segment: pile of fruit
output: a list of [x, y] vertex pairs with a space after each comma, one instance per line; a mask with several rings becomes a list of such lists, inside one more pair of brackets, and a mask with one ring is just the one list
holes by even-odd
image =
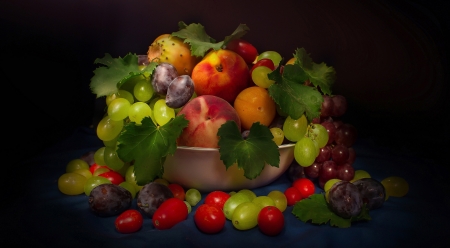
[[[108, 54], [94, 62], [104, 65], [96, 69], [90, 85], [93, 93], [105, 99], [107, 106], [106, 114], [97, 126], [97, 137], [103, 141], [104, 146], [82, 157], [70, 161], [58, 182], [59, 191], [68, 195], [86, 194], [89, 198], [90, 209], [99, 216], [120, 215], [117, 220], [134, 219], [133, 223], [142, 223], [141, 212], [152, 218], [154, 226], [164, 230], [185, 219], [192, 207], [200, 201], [200, 193], [195, 189], [185, 189], [162, 178], [165, 158], [175, 152], [177, 146], [216, 148], [222, 153], [239, 144], [241, 153], [249, 157], [244, 161], [239, 154], [225, 156], [224, 165], [236, 164], [246, 170], [255, 164], [247, 161], [256, 160], [262, 148], [267, 158], [262, 164], [279, 165], [278, 145], [295, 142], [294, 154], [295, 160], [288, 172], [294, 184], [283, 192], [277, 192], [264, 196], [240, 196], [244, 192], [223, 193], [227, 196], [214, 211], [204, 209], [215, 205], [206, 202], [197, 208], [196, 213], [216, 213], [220, 220], [230, 219], [238, 230], [243, 230], [259, 226], [283, 227], [279, 216], [278, 223], [270, 223], [269, 215], [280, 216], [286, 206], [294, 206], [293, 212], [300, 220], [326, 224], [331, 219], [313, 220], [308, 213], [325, 205], [327, 211], [335, 214], [332, 220], [336, 226], [347, 227], [351, 221], [368, 220], [368, 210], [381, 207], [388, 196], [404, 196], [409, 186], [401, 178], [393, 177], [379, 182], [364, 171], [355, 171], [352, 165], [357, 155], [352, 147], [356, 139], [356, 127], [339, 119], [348, 110], [345, 96], [332, 94], [331, 89], [335, 79], [335, 69], [323, 63], [314, 63], [303, 48], [295, 50], [293, 57], [284, 63], [282, 56], [276, 51], [259, 52], [252, 44], [242, 38], [249, 29], [246, 25], [241, 25], [220, 43], [208, 36], [201, 25], [179, 22], [179, 31], [157, 37], [151, 44], [146, 55], [127, 54], [124, 58], [113, 58]], [[255, 179], [264, 166], [256, 166], [243, 174], [249, 179]], [[195, 222], [200, 230], [206, 232], [221, 231], [222, 221], [214, 228]], [[174, 214], [171, 220], [158, 219], [158, 211]], [[129, 209], [135, 197], [140, 212]], [[326, 194], [314, 194], [316, 183]], [[279, 229], [262, 231], [276, 235]], [[245, 221], [239, 221], [240, 216], [247, 216]], [[111, 196], [106, 200], [99, 195]], [[252, 224], [240, 226], [243, 222]]]

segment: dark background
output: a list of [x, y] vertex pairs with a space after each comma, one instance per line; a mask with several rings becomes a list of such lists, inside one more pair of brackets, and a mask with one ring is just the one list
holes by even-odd
[[283, 0], [273, 1], [155, 1], [147, 0], [127, 1], [119, 0], [101, 1], [89, 0], [67, 1], [45, 0], [0, 0], [0, 80], [2, 87], [3, 139], [4, 168], [15, 178], [23, 178], [34, 167], [26, 161], [71, 134], [77, 127], [95, 124], [97, 114], [103, 111], [88, 87], [95, 67], [94, 60], [109, 52], [113, 57], [124, 56], [128, 53], [145, 54], [152, 41], [161, 34], [177, 31], [179, 21], [202, 24], [209, 35], [219, 41], [231, 34], [240, 23], [247, 24], [251, 30], [244, 38], [253, 43], [259, 51], [276, 50], [287, 60], [291, 57], [296, 48], [304, 47], [316, 63], [324, 62], [336, 69], [338, 77], [332, 92], [346, 96], [349, 104], [344, 120], [357, 127], [359, 137], [371, 139], [381, 146], [403, 152], [407, 152], [436, 161], [445, 161], [448, 150], [448, 104], [447, 97], [449, 77], [448, 66], [449, 55], [447, 50], [449, 21], [446, 1], [431, 0], [367, 1], [352, 0], [332, 1]]

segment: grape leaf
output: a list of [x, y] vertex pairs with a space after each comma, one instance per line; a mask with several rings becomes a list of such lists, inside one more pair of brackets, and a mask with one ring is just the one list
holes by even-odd
[[118, 138], [118, 144], [117, 155], [125, 162], [130, 162], [134, 160], [134, 168], [136, 179], [138, 185], [143, 185], [153, 180], [157, 177], [161, 177], [164, 172], [164, 164], [166, 156], [175, 153], [177, 145], [176, 140], [188, 123], [183, 114], [171, 120], [163, 126], [156, 126], [148, 116], [144, 118], [141, 125], [137, 125], [133, 122], [127, 123]]
[[352, 222], [359, 221], [368, 221], [371, 219], [368, 211], [366, 206], [364, 205], [361, 212], [358, 216], [350, 218], [344, 218], [337, 215], [329, 208], [325, 198], [324, 194], [314, 194], [307, 198], [302, 200], [296, 203], [293, 208], [292, 212], [297, 218], [306, 223], [306, 222], [311, 221], [311, 223], [320, 225], [329, 223], [332, 226], [343, 228], [347, 228], [350, 227]]
[[97, 98], [110, 95], [114, 93], [117, 93], [120, 86], [133, 77], [140, 75], [149, 76], [158, 63], [152, 62], [141, 70], [138, 65], [138, 58], [136, 54], [129, 53], [123, 58], [120, 57], [116, 58], [112, 58], [107, 52], [103, 58], [98, 58], [93, 62], [96, 64], [100, 64], [105, 65], [94, 69], [94, 75], [91, 79], [90, 87], [93, 93], [97, 95]]
[[236, 30], [229, 36], [225, 37], [224, 41], [216, 42], [216, 40], [211, 37], [206, 33], [203, 25], [194, 23], [187, 25], [183, 22], [179, 22], [179, 26], [180, 30], [172, 33], [172, 35], [182, 39], [184, 39], [184, 43], [188, 43], [190, 46], [191, 53], [193, 56], [202, 57], [211, 49], [218, 50], [222, 48], [231, 40], [239, 38], [246, 34], [250, 29], [244, 24], [240, 24]]
[[296, 59], [294, 64], [298, 64], [309, 76], [310, 81], [314, 86], [319, 87], [323, 94], [331, 95], [331, 88], [336, 78], [336, 73], [333, 67], [328, 66], [324, 63], [317, 64], [313, 62], [309, 55], [304, 48], [300, 48], [295, 50], [294, 56]]
[[315, 118], [320, 116], [320, 111], [323, 100], [321, 93], [314, 87], [304, 85], [304, 82], [309, 78], [307, 73], [297, 64], [289, 64], [284, 66], [282, 73], [280, 66], [268, 75], [269, 79], [276, 81], [268, 89], [271, 96], [283, 112], [288, 114], [292, 119], [299, 119], [304, 114], [305, 114], [310, 123]]
[[259, 122], [255, 123], [251, 126], [249, 136], [244, 141], [235, 121], [227, 121], [218, 129], [220, 158], [224, 163], [227, 169], [235, 163], [244, 170], [244, 176], [249, 179], [253, 179], [260, 175], [266, 163], [272, 166], [279, 167], [280, 157], [278, 147], [273, 140], [273, 136], [268, 127], [261, 124]]

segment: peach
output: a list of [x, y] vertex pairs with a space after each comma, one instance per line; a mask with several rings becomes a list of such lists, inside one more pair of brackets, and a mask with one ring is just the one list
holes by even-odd
[[214, 148], [218, 148], [218, 143], [219, 139], [217, 133], [222, 124], [230, 120], [235, 121], [240, 131], [241, 129], [241, 123], [237, 113], [230, 103], [219, 97], [211, 95], [202, 95], [192, 99], [178, 112], [177, 116], [184, 114], [184, 116], [189, 122], [188, 126], [184, 128], [177, 140], [177, 145], [182, 146], [199, 147]]
[[250, 75], [248, 66], [244, 59], [238, 54], [230, 50], [219, 49], [221, 50], [212, 50], [198, 63], [194, 67], [191, 76], [194, 82], [195, 87], [195, 91], [198, 96], [205, 95], [214, 95], [222, 98], [232, 104], [238, 94], [247, 87]]

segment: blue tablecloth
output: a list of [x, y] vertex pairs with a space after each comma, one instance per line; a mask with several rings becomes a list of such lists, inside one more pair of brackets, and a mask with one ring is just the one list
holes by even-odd
[[[114, 222], [116, 217], [99, 218], [89, 211], [87, 195], [70, 196], [64, 195], [58, 190], [57, 181], [60, 175], [64, 173], [67, 162], [82, 155], [86, 152], [98, 149], [102, 144], [97, 138], [94, 130], [82, 126], [72, 136], [38, 156], [26, 162], [36, 168], [32, 180], [24, 193], [12, 203], [8, 201], [3, 214], [1, 242], [13, 245], [29, 245], [33, 247], [201, 247], [389, 247], [422, 247], [450, 246], [448, 226], [450, 215], [446, 187], [441, 180], [448, 179], [448, 175], [441, 175], [438, 164], [415, 157], [404, 152], [399, 154], [376, 146], [367, 140], [358, 140], [354, 146], [357, 155], [354, 168], [367, 170], [373, 177], [379, 180], [392, 175], [404, 177], [409, 183], [411, 191], [403, 198], [389, 198], [381, 208], [370, 212], [372, 220], [368, 222], [353, 223], [350, 228], [338, 228], [327, 225], [316, 225], [299, 221], [292, 213], [292, 207], [288, 207], [284, 213], [285, 219], [285, 228], [277, 237], [268, 237], [261, 233], [257, 227], [246, 231], [235, 230], [229, 220], [221, 233], [211, 235], [203, 234], [196, 228], [193, 218], [194, 207], [186, 220], [167, 230], [161, 231], [154, 228], [150, 219], [145, 218], [142, 230], [132, 234], [120, 234], [115, 229]], [[253, 191], [258, 195], [264, 195], [275, 189], [283, 191], [291, 184], [286, 174], [271, 184]], [[136, 199], [131, 207], [136, 208]]]

